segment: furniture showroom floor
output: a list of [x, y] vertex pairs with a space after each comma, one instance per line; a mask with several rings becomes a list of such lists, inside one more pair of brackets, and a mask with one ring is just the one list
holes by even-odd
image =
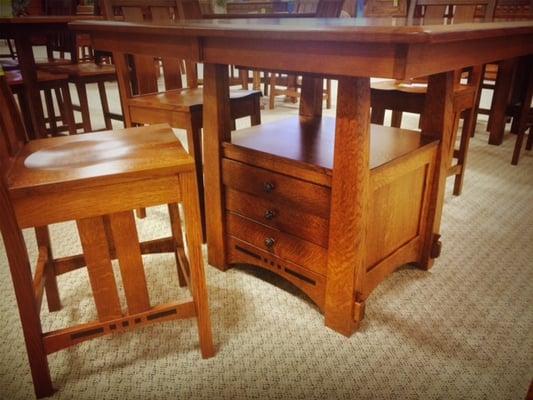
[[[206, 269], [214, 336], [218, 354], [209, 360], [201, 360], [194, 320], [163, 324], [116, 336], [93, 340], [50, 357], [52, 378], [58, 390], [54, 399], [219, 399], [520, 399], [524, 399], [533, 373], [533, 181], [533, 153], [524, 152], [517, 168], [509, 165], [515, 138], [508, 134], [502, 146], [488, 146], [484, 122], [480, 121], [471, 145], [463, 194], [459, 198], [451, 195], [452, 180], [448, 182], [442, 228], [443, 249], [432, 270], [425, 272], [407, 266], [396, 272], [378, 287], [367, 303], [367, 317], [358, 331], [348, 339], [326, 328], [321, 314], [311, 302], [281, 279], [258, 269], [240, 266], [223, 273], [210, 266]], [[28, 399], [34, 396], [19, 319], [4, 248], [0, 246], [0, 289], [3, 294], [0, 310], [0, 399]], [[91, 320], [95, 315], [86, 271], [82, 269], [59, 279], [64, 309], [51, 319], [43, 304], [44, 330], [64, 327], [74, 320]], [[147, 257], [147, 279], [160, 300], [173, 298], [178, 290], [173, 255]], [[78, 252], [79, 245], [74, 223], [52, 226], [52, 237], [61, 238], [55, 251], [58, 256]], [[163, 236], [168, 230], [166, 209], [148, 209], [148, 219], [137, 221], [143, 237]], [[263, 122], [297, 113], [297, 106], [281, 103], [281, 97], [274, 111], [263, 110]], [[103, 127], [95, 86], [91, 91], [93, 128]], [[36, 253], [33, 231], [25, 232], [32, 260]], [[109, 85], [112, 108], [119, 107], [116, 86]], [[405, 126], [416, 127], [417, 119], [408, 115]]]

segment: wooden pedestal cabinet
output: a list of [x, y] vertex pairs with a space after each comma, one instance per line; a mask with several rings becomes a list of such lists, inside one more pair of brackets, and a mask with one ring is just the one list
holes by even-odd
[[[324, 311], [328, 258], [328, 241], [335, 124], [335, 118], [315, 118], [294, 117], [234, 132], [231, 143], [223, 142], [222, 178], [224, 187], [226, 230], [226, 259], [229, 264], [242, 263], [255, 265], [279, 274], [304, 292]], [[437, 151], [437, 142], [424, 139], [418, 132], [373, 125], [371, 131], [369, 220], [367, 235], [366, 273], [364, 279], [362, 302], [380, 282], [402, 264], [420, 262], [423, 243], [422, 235], [428, 211], [429, 197]]]

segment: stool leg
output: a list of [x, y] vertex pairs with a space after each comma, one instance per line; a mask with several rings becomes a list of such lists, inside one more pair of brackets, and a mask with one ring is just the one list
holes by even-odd
[[331, 79], [326, 79], [326, 109], [331, 109], [332, 101], [331, 103], [332, 93], [332, 86]]
[[201, 221], [202, 243], [205, 243], [206, 239], [205, 201], [204, 194], [203, 171], [203, 165], [201, 129], [200, 124], [190, 120], [190, 124], [187, 130], [187, 135], [189, 154], [195, 159], [195, 166], [199, 196], [199, 200]]
[[391, 125], [391, 127], [400, 128], [401, 126], [403, 112], [396, 110], [392, 110]]
[[373, 105], [371, 111], [371, 123], [376, 124], [382, 125], [384, 124], [385, 110], [384, 108]]
[[44, 91], [46, 107], [48, 116], [48, 120], [50, 125], [50, 132], [52, 136], [56, 136], [58, 131], [57, 132], [57, 127], [56, 118], [51, 91], [50, 89], [45, 89]]
[[112, 128], [112, 123], [111, 121], [109, 107], [107, 98], [105, 86], [105, 82], [101, 81], [97, 83], [101, 102], [103, 113], [106, 129], [111, 130]]
[[180, 184], [183, 195], [183, 203], [184, 207], [190, 270], [191, 291], [196, 307], [200, 346], [203, 359], [214, 356], [214, 350], [208, 304], [208, 297], [204, 269], [204, 264], [200, 244], [202, 233], [198, 222], [201, 216], [198, 200], [197, 179], [193, 173], [184, 173], [180, 175]]
[[252, 105], [253, 110], [251, 115], [250, 116], [251, 124], [252, 126], [256, 126], [261, 124], [261, 113], [260, 96], [254, 96], [252, 99], [253, 104]]
[[69, 134], [73, 135], [77, 133], [72, 104], [68, 83], [64, 83], [61, 87], [61, 93], [62, 95], [64, 112], [66, 123], [68, 127]]
[[39, 247], [46, 247], [48, 251], [48, 261], [45, 270], [45, 288], [49, 312], [54, 312], [61, 309], [61, 303], [57, 284], [57, 280], [54, 268], [54, 260], [51, 245], [51, 241], [48, 226], [35, 227], [36, 240]]
[[76, 86], [77, 91], [80, 103], [81, 112], [82, 118], [82, 123], [84, 132], [91, 132], [92, 130], [89, 110], [87, 93], [86, 89], [86, 85], [84, 83], [76, 82], [75, 86]]
[[176, 248], [175, 249], [175, 254], [177, 269], [179, 285], [180, 287], [184, 287], [187, 285], [187, 281], [185, 277], [185, 272], [190, 277], [190, 271], [183, 271], [181, 267], [180, 254], [179, 255], [180, 250], [184, 248], [183, 240], [181, 223], [178, 204], [168, 204], [169, 217], [170, 219], [172, 234]]
[[271, 73], [270, 82], [270, 90], [269, 105], [269, 109], [274, 109], [275, 105], [276, 88], [276, 84], [277, 74], [274, 72]]

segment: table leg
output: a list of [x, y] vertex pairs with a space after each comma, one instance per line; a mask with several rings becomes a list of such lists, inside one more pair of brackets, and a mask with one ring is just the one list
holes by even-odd
[[37, 81], [37, 76], [34, 58], [31, 44], [30, 37], [23, 37], [17, 36], [15, 40], [21, 72], [24, 82], [24, 91], [30, 114], [32, 124], [27, 133], [31, 139], [42, 137], [46, 137], [46, 133], [44, 115], [40, 94]]
[[325, 306], [325, 321], [327, 326], [347, 336], [351, 335], [362, 318], [364, 303], [356, 301], [363, 285], [366, 256], [366, 230], [368, 215], [369, 179], [370, 121], [370, 78], [340, 78], [338, 85], [338, 91], [331, 202]]
[[489, 144], [496, 145], [500, 145], [503, 141], [506, 119], [506, 111], [510, 94], [512, 87], [513, 75], [516, 63], [516, 59], [508, 59], [500, 62], [498, 66], [498, 71], [496, 83], [494, 90], [490, 113]]
[[224, 206], [224, 199], [222, 179], [222, 142], [231, 140], [230, 117], [229, 88], [228, 65], [204, 64], [204, 97], [203, 118], [204, 140], [204, 163], [205, 187], [209, 189], [205, 193], [208, 253], [208, 260], [209, 264], [223, 270], [227, 268], [224, 242], [225, 227]]
[[440, 250], [439, 234], [447, 175], [451, 161], [450, 153], [453, 149], [451, 142], [455, 125], [454, 120], [453, 96], [454, 76], [453, 71], [429, 76], [428, 88], [425, 102], [424, 115], [430, 115], [432, 118], [424, 118], [422, 122], [422, 134], [440, 140], [430, 198], [428, 216], [425, 226], [424, 241], [420, 262], [420, 267], [427, 269], [431, 267]]

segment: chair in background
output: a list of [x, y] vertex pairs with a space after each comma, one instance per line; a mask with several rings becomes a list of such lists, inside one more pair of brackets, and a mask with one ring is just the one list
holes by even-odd
[[[47, 44], [48, 62], [44, 63], [38, 63], [38, 67], [52, 73], [67, 74], [69, 82], [75, 85], [79, 100], [79, 105], [75, 105], [73, 108], [81, 113], [81, 119], [82, 123], [78, 127], [82, 128], [84, 132], [88, 132], [93, 131], [89, 109], [89, 105], [87, 93], [87, 85], [92, 84], [97, 84], [99, 96], [106, 129], [112, 129], [112, 119], [116, 120], [123, 121], [122, 115], [112, 113], [109, 108], [105, 86], [105, 82], [116, 82], [116, 73], [114, 65], [106, 64], [96, 63], [94, 58], [90, 59], [91, 52], [83, 49], [87, 47], [87, 42], [82, 35], [77, 35], [74, 47], [69, 33], [68, 35], [62, 34], [50, 35], [47, 39]], [[55, 53], [59, 53], [59, 58], [55, 58]], [[67, 53], [70, 58], [64, 58]]]
[[[48, 124], [46, 128], [46, 133], [52, 136], [56, 136], [63, 131], [68, 131], [69, 134], [76, 134], [76, 128], [68, 83], [68, 76], [64, 74], [54, 74], [44, 71], [37, 71], [37, 86], [38, 90], [44, 93], [47, 115], [44, 122]], [[5, 71], [7, 82], [12, 91], [17, 97], [24, 116], [26, 127], [31, 127], [30, 114], [26, 107], [24, 81], [21, 72], [18, 70]], [[59, 115], [57, 117], [53, 100], [52, 93], [55, 93], [57, 102], [59, 109]], [[58, 120], [62, 121], [62, 125], [57, 124]]]
[[[6, 250], [24, 335], [36, 397], [51, 396], [53, 389], [47, 359], [48, 355], [90, 339], [158, 322], [197, 317], [201, 353], [204, 358], [214, 355], [201, 248], [201, 231], [194, 161], [184, 150], [168, 125], [42, 139], [25, 143], [25, 133], [16, 104], [4, 77], [0, 76], [0, 226]], [[45, 292], [50, 313], [59, 310], [61, 304], [56, 276], [87, 266], [87, 270], [96, 310], [97, 320], [43, 333], [40, 316], [43, 296]], [[191, 296], [183, 300], [155, 306], [151, 305], [145, 278], [142, 254], [174, 252], [183, 284], [188, 284]], [[168, 203], [172, 233], [171, 237], [139, 243], [132, 209]], [[61, 258], [53, 256], [48, 225], [66, 221], [76, 221], [84, 254]], [[33, 278], [22, 230], [35, 227], [38, 250], [37, 261]], [[122, 311], [111, 259], [118, 259], [127, 309]], [[183, 202], [186, 225], [188, 259], [185, 254], [177, 202]]]
[[[275, 107], [275, 97], [283, 95], [292, 102], [295, 102], [299, 96], [298, 88], [301, 80], [298, 76], [290, 74], [284, 76], [276, 72], [269, 72], [264, 75], [270, 74], [269, 89], [268, 93], [269, 99], [269, 108], [272, 109]], [[314, 17], [319, 18], [339, 18], [343, 7], [344, 0], [319, 0], [314, 13]], [[324, 97], [326, 101], [326, 108], [331, 109], [331, 80], [326, 78], [326, 87], [324, 93]], [[308, 3], [300, 3], [297, 8], [297, 12], [306, 12]], [[283, 82], [285, 88], [281, 89], [277, 86]]]
[[[461, 194], [463, 184], [470, 138], [475, 129], [476, 117], [476, 107], [479, 101], [482, 72], [482, 66], [476, 66], [465, 71], [456, 71], [455, 77], [454, 100], [455, 125], [454, 136], [451, 142], [454, 146], [460, 118], [464, 118], [459, 149], [450, 148], [450, 163], [449, 176], [455, 177], [453, 194], [457, 196]], [[392, 110], [391, 126], [400, 128], [403, 112], [418, 113], [423, 119], [424, 102], [427, 89], [427, 82], [426, 77], [406, 82], [390, 80], [371, 83], [372, 123], [384, 124], [385, 110]], [[485, 13], [484, 19], [491, 20], [494, 9], [494, 0], [414, 0], [409, 4], [408, 19], [415, 18], [415, 12], [419, 13], [425, 23], [432, 23], [439, 21], [447, 23], [471, 21], [475, 20], [478, 7], [482, 7]], [[456, 163], [452, 165], [452, 158], [456, 158]]]
[[[203, 89], [198, 87], [196, 64], [190, 62], [186, 62], [187, 88], [183, 88], [179, 59], [162, 58], [165, 91], [159, 91], [154, 57], [114, 53], [113, 58], [117, 69], [119, 88], [126, 126], [168, 122], [172, 127], [186, 130], [189, 148], [189, 152], [195, 159], [200, 199], [203, 232], [205, 233], [205, 212], [203, 184], [202, 149], [201, 130], [203, 123]], [[198, 1], [184, 1], [170, 2], [166, 0], [137, 1], [127, 0], [103, 0], [103, 15], [108, 19], [120, 19], [131, 22], [150, 21], [160, 24], [173, 24], [176, 20], [187, 19], [194, 13], [201, 12]], [[260, 124], [260, 91], [230, 90], [230, 103], [232, 120], [250, 116], [252, 126]], [[129, 73], [133, 69], [134, 73]]]

